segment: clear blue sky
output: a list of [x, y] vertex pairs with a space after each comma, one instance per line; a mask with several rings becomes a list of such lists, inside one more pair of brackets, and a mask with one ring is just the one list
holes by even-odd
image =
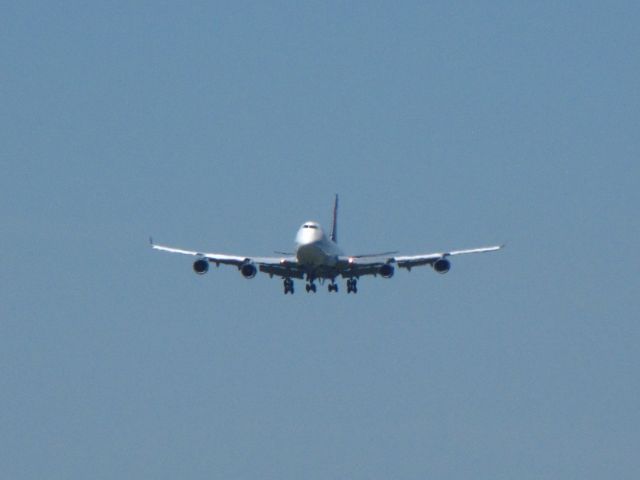
[[[640, 9], [637, 2], [191, 2], [26, 2], [4, 3], [0, 17], [1, 174], [0, 351], [0, 477], [15, 479], [328, 479], [333, 478], [636, 479], [640, 468], [639, 252]], [[195, 249], [253, 255], [291, 248], [296, 228], [307, 219], [329, 223], [332, 195], [341, 193], [340, 241], [348, 252], [397, 249], [407, 254], [508, 242], [503, 252], [456, 259], [448, 276], [424, 269], [398, 273], [392, 280], [362, 279], [358, 296], [327, 294], [283, 296], [281, 281], [262, 276], [249, 282], [227, 267], [197, 278], [188, 258], [149, 251], [146, 238]]]

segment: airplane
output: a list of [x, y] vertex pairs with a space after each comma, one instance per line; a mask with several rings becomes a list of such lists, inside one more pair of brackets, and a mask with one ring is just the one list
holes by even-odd
[[328, 280], [328, 292], [338, 292], [337, 277], [346, 278], [346, 292], [356, 294], [358, 290], [358, 278], [368, 275], [379, 276], [389, 279], [394, 275], [396, 266], [410, 271], [414, 267], [430, 265], [436, 273], [446, 274], [452, 266], [448, 257], [465, 254], [489, 252], [499, 250], [505, 246], [500, 245], [444, 252], [404, 256], [399, 256], [394, 252], [353, 255], [345, 255], [337, 244], [338, 195], [335, 195], [332, 228], [328, 237], [318, 222], [308, 220], [299, 229], [295, 239], [296, 247], [294, 253], [274, 252], [280, 256], [274, 257], [258, 257], [199, 252], [157, 244], [150, 238], [150, 245], [156, 250], [196, 257], [192, 267], [196, 274], [203, 275], [208, 272], [210, 264], [234, 265], [246, 279], [254, 278], [259, 271], [268, 274], [271, 278], [275, 276], [283, 278], [284, 294], [295, 294], [293, 279], [306, 280], [306, 292], [317, 292], [316, 280], [323, 283]]

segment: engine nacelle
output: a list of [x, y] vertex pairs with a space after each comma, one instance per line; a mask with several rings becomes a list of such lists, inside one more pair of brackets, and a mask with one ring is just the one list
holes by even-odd
[[394, 270], [395, 270], [393, 266], [389, 264], [385, 264], [380, 267], [379, 272], [380, 275], [385, 278], [391, 278], [394, 274]]
[[433, 263], [433, 269], [437, 272], [442, 274], [446, 273], [450, 270], [451, 266], [450, 262], [447, 260], [443, 258], [441, 258]]
[[209, 268], [209, 264], [208, 260], [202, 258], [197, 260], [193, 263], [193, 269], [196, 274], [201, 275], [206, 274]]
[[257, 270], [256, 266], [253, 263], [249, 262], [245, 262], [247, 263], [242, 264], [240, 268], [241, 273], [245, 278], [250, 279], [256, 276]]

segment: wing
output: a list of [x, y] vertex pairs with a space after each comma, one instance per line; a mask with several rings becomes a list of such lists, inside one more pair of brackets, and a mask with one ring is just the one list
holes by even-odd
[[[266, 257], [257, 257], [193, 251], [174, 247], [156, 244], [150, 239], [151, 247], [155, 250], [197, 257], [196, 263], [199, 260], [205, 260], [218, 266], [221, 264], [235, 266], [246, 276], [250, 278], [256, 273], [253, 269], [243, 270], [244, 266], [253, 265], [262, 272], [266, 273], [273, 276], [300, 278], [304, 278], [304, 273], [294, 256]], [[194, 264], [197, 273], [205, 273], [207, 269], [198, 270]]]
[[452, 251], [448, 252], [426, 254], [422, 255], [406, 256], [400, 256], [394, 257], [395, 263], [401, 268], [405, 268], [409, 269], [416, 266], [428, 265], [432, 265], [439, 260], [444, 259], [447, 257], [465, 254], [490, 252], [499, 250], [505, 246], [503, 244], [498, 246], [494, 246]]
[[386, 256], [383, 254], [373, 258], [366, 256], [339, 257], [339, 269], [343, 277], [356, 277], [366, 275], [381, 275], [387, 277], [393, 276], [393, 266], [396, 265], [400, 268], [404, 268], [410, 270], [414, 267], [427, 265], [431, 266], [440, 273], [446, 273], [449, 269], [450, 263], [446, 258], [452, 256], [475, 253], [482, 253], [500, 250], [504, 245], [486, 247], [416, 255], [408, 256]]

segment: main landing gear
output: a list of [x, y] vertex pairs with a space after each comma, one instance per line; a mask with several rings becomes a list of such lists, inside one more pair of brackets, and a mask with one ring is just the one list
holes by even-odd
[[[357, 285], [357, 278], [351, 278], [346, 281], [348, 295], [349, 294], [352, 293], [356, 294], [358, 292]], [[284, 294], [294, 294], [294, 281], [290, 278], [285, 278], [283, 284], [284, 282]], [[317, 285], [311, 280], [306, 283], [305, 288], [308, 293], [317, 293]], [[338, 292], [338, 285], [335, 281], [331, 281], [328, 285], [328, 292]]]
[[[284, 293], [285, 295], [289, 293], [294, 294], [294, 281], [290, 278], [285, 278], [283, 283], [284, 285]], [[305, 288], [308, 293], [311, 292], [316, 293], [317, 289], [316, 284], [312, 282], [314, 281], [310, 281], [306, 284]]]
[[284, 281], [284, 293], [285, 295], [289, 293], [294, 294], [294, 285], [293, 281], [289, 278], [285, 278]]

